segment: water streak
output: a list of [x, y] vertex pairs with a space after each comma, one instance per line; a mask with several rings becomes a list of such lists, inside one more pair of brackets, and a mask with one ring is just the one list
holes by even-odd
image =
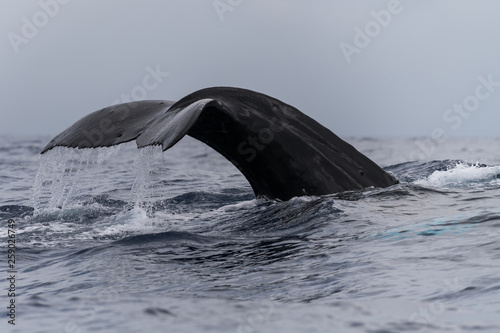
[[72, 199], [76, 197], [78, 190], [89, 184], [91, 189], [95, 188], [104, 171], [103, 166], [117, 154], [120, 148], [116, 146], [114, 147], [94, 149], [76, 149], [61, 147], [55, 148], [40, 156], [40, 164], [31, 193], [31, 199], [34, 209], [34, 216], [38, 215], [43, 211], [51, 212], [61, 210], [73, 203]]
[[133, 164], [136, 176], [135, 181], [132, 187], [133, 203], [134, 208], [146, 209], [148, 216], [151, 216], [155, 197], [155, 181], [154, 172], [156, 165], [162, 162], [163, 157], [163, 153], [160, 146], [148, 146], [140, 149], [136, 159]]

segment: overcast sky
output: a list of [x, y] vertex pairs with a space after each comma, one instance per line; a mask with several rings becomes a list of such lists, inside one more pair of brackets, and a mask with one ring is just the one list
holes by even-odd
[[89, 1], [73, 0], [5, 1], [0, 3], [1, 67], [0, 88], [1, 113], [0, 134], [31, 133], [55, 135], [86, 114], [131, 96], [138, 99], [163, 99], [176, 100], [196, 90], [211, 86], [233, 86], [251, 89], [273, 96], [300, 109], [341, 136], [431, 136], [437, 131], [448, 136], [500, 136], [500, 0], [386, 0], [382, 1], [284, 0], [153, 0], [135, 1], [127, 0]]

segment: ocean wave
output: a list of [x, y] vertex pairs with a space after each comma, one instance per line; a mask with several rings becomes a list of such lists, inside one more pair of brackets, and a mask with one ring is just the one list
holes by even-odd
[[471, 228], [484, 224], [489, 224], [495, 227], [500, 226], [499, 221], [500, 223], [500, 211], [493, 211], [477, 211], [464, 214], [458, 214], [444, 218], [437, 218], [430, 221], [413, 225], [407, 225], [378, 232], [372, 235], [373, 237], [382, 238], [389, 238], [397, 240], [410, 238], [414, 238], [418, 236], [422, 236], [426, 237], [447, 234], [458, 234], [472, 231]]
[[180, 231], [168, 231], [166, 232], [157, 233], [149, 234], [144, 234], [129, 236], [114, 242], [115, 244], [128, 245], [133, 245], [149, 243], [154, 242], [160, 242], [163, 244], [167, 242], [186, 242], [202, 244], [210, 244], [215, 243], [218, 239], [212, 237], [199, 235], [192, 233]]
[[469, 187], [478, 184], [489, 184], [493, 186], [500, 185], [500, 166], [489, 166], [481, 164], [472, 164], [458, 163], [453, 167], [446, 170], [435, 170], [433, 173], [426, 177], [415, 181], [415, 184], [426, 186], [445, 188], [452, 187]]
[[468, 188], [473, 184], [483, 184], [494, 186], [500, 185], [500, 166], [492, 166], [480, 163], [467, 163], [461, 160], [436, 160], [434, 161], [419, 161], [407, 162], [386, 167], [385, 170], [394, 174], [402, 183], [411, 183], [421, 186], [446, 189], [453, 188]]
[[23, 218], [27, 216], [32, 215], [34, 210], [32, 207], [21, 205], [6, 205], [4, 206], [0, 206], [0, 219], [5, 220], [13, 218]]

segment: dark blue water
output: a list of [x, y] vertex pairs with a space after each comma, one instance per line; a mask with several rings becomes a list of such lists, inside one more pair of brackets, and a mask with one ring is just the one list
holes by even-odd
[[[283, 202], [255, 198], [246, 180], [230, 163], [202, 143], [186, 138], [164, 154], [154, 147], [138, 151], [132, 143], [121, 147], [93, 150], [56, 149], [40, 158], [39, 153], [50, 137], [0, 137], [0, 203], [2, 270], [7, 278], [7, 221], [12, 218], [16, 224], [16, 326], [9, 325], [5, 314], [0, 323], [3, 332], [275, 332], [500, 332], [500, 139], [454, 139], [422, 151], [418, 139], [353, 139], [347, 140], [398, 178], [402, 183], [386, 189], [369, 189], [320, 197], [302, 197]], [[0, 305], [4, 310], [8, 305], [8, 279], [2, 279]], [[408, 156], [422, 156], [421, 161], [409, 161]]]

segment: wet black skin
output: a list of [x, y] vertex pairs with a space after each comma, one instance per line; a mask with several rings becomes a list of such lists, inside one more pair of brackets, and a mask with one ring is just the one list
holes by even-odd
[[[234, 164], [248, 180], [256, 196], [284, 200], [303, 195], [322, 195], [371, 187], [387, 187], [397, 183], [396, 179], [328, 129], [295, 108], [272, 97], [245, 89], [225, 87], [213, 87], [194, 92], [175, 103], [168, 101], [145, 101], [122, 104], [106, 108], [88, 115], [57, 136], [44, 148], [43, 153], [57, 146], [87, 148], [114, 145], [136, 139], [139, 147], [160, 143], [165, 151], [187, 134], [207, 144]], [[172, 130], [176, 135], [165, 138]], [[177, 115], [181, 115], [177, 121], [173, 121]]]

